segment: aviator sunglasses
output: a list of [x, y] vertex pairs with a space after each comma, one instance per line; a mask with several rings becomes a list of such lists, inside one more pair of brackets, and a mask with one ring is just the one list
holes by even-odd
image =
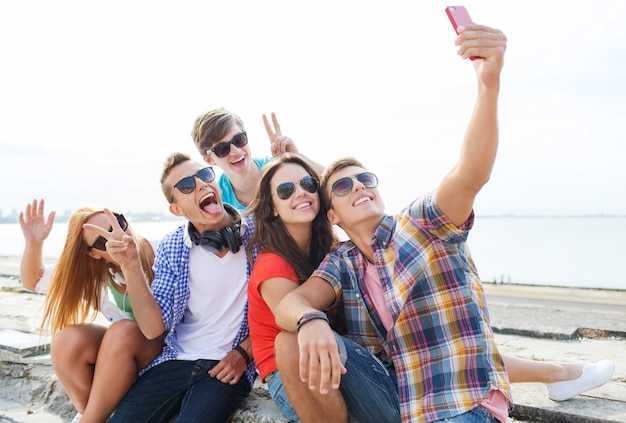
[[378, 184], [378, 178], [374, 173], [370, 172], [363, 172], [351, 177], [344, 177], [337, 180], [333, 183], [331, 189], [332, 193], [338, 196], [344, 196], [351, 192], [354, 186], [353, 179], [355, 179], [359, 182], [366, 188], [376, 188]]
[[[292, 196], [295, 191], [296, 185], [292, 182], [281, 183], [277, 188], [276, 191], [277, 196], [282, 200], [287, 200]], [[301, 187], [306, 191], [310, 193], [315, 193], [318, 189], [318, 182], [314, 177], [308, 176], [303, 178], [298, 182]]]
[[215, 179], [215, 175], [214, 171], [212, 167], [206, 167], [201, 169], [196, 173], [194, 175], [183, 178], [176, 183], [174, 187], [184, 194], [189, 194], [193, 192], [196, 187], [196, 182], [195, 178], [198, 178], [202, 181], [206, 183], [211, 182]]
[[223, 158], [227, 156], [230, 152], [231, 144], [239, 148], [246, 146], [248, 142], [247, 135], [247, 131], [242, 131], [234, 136], [230, 141], [221, 142], [217, 144], [212, 148], [206, 151], [207, 157], [212, 152], [219, 158]]
[[[106, 245], [107, 239], [101, 236], [98, 236], [92, 245], [87, 248], [88, 250], [95, 249], [102, 251], [106, 251]], [[115, 214], [117, 222], [122, 230], [126, 231], [128, 227], [128, 223], [125, 218], [122, 214]], [[107, 231], [111, 233], [113, 229], [111, 225]]]

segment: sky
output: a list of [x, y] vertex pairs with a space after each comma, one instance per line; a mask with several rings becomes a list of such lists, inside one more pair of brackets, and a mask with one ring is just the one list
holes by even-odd
[[[450, 3], [435, 1], [251, 1], [28, 1], [0, 1], [0, 211], [5, 215], [23, 208], [33, 198], [45, 198], [49, 210], [72, 210], [83, 205], [100, 205], [123, 211], [167, 212], [167, 203], [160, 190], [159, 179], [163, 161], [171, 152], [182, 151], [201, 161], [189, 135], [195, 118], [206, 110], [223, 106], [243, 117], [254, 156], [269, 156], [269, 142], [260, 116], [275, 111], [285, 134], [293, 138], [300, 151], [319, 163], [328, 163], [343, 156], [355, 156], [378, 175], [387, 210], [393, 213], [419, 195], [434, 188], [455, 163], [475, 98], [475, 75], [470, 62], [457, 57], [454, 32], [443, 9]], [[499, 103], [500, 145], [494, 171], [475, 202], [477, 215], [516, 214], [547, 215], [626, 214], [625, 136], [626, 96], [626, 3], [622, 0], [593, 2], [528, 0], [524, 2], [464, 1], [473, 21], [503, 30], [508, 39]]]

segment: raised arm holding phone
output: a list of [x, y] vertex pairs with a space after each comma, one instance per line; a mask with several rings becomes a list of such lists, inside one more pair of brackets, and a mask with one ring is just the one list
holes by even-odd
[[[477, 98], [463, 141], [458, 162], [433, 192], [419, 197], [396, 217], [386, 216], [375, 176], [354, 159], [340, 160], [330, 165], [322, 175], [321, 194], [327, 198], [329, 220], [345, 231], [350, 240], [328, 255], [309, 280], [286, 296], [276, 309], [277, 323], [285, 330], [297, 333], [299, 379], [289, 379], [281, 369], [289, 399], [307, 397], [307, 388], [323, 395], [343, 395], [348, 409], [358, 404], [357, 398], [340, 390], [345, 378], [349, 378], [350, 348], [346, 357], [339, 352], [345, 350], [342, 339], [336, 337], [319, 311], [343, 300], [349, 338], [386, 363], [390, 378], [397, 381], [399, 414], [402, 421], [424, 422], [442, 420], [461, 422], [474, 418], [484, 421], [506, 421], [510, 404], [509, 383], [502, 359], [495, 344], [483, 302], [476, 299], [477, 273], [464, 242], [474, 220], [472, 209], [475, 197], [489, 178], [495, 159], [498, 143], [497, 108], [501, 73], [507, 39], [501, 31], [482, 25], [460, 27], [456, 43], [461, 58], [480, 57], [472, 62], [477, 78]], [[294, 347], [288, 335], [277, 338], [276, 353], [278, 362], [289, 363], [289, 352]], [[292, 402], [303, 422], [315, 417], [315, 396], [309, 393], [313, 400], [308, 405], [301, 400]], [[367, 399], [373, 404], [379, 404], [375, 399]]]
[[[505, 421], [510, 400], [505, 367], [512, 382], [545, 382], [550, 399], [562, 401], [601, 385], [610, 379], [615, 364], [607, 360], [591, 363], [538, 362], [500, 354], [495, 346], [488, 319], [483, 289], [465, 242], [468, 231], [472, 228], [474, 198], [489, 178], [495, 159], [498, 141], [497, 103], [506, 39], [500, 31], [473, 23], [464, 7], [454, 6], [446, 10], [457, 33], [458, 54], [473, 61], [478, 81], [478, 95], [472, 116], [465, 134], [458, 163], [431, 194], [420, 197], [394, 218], [384, 215], [376, 176], [354, 159], [344, 159], [331, 164], [322, 177], [320, 194], [330, 206], [327, 217], [347, 233], [351, 239], [328, 256], [309, 280], [286, 296], [276, 309], [277, 322], [285, 331], [276, 338], [276, 357], [287, 394], [302, 421], [316, 420], [327, 403], [336, 405], [335, 415], [345, 415], [345, 408], [360, 421], [382, 421], [377, 412], [392, 421], [399, 403], [403, 421], [432, 421], [447, 417], [452, 421]], [[390, 392], [385, 383], [367, 384], [378, 387], [365, 393], [362, 388], [373, 375], [359, 381], [360, 369], [380, 367], [375, 365], [356, 365], [363, 357], [361, 346], [367, 348], [382, 364], [375, 376], [387, 375], [399, 388]], [[348, 332], [344, 338], [331, 331], [322, 311], [341, 301], [345, 307]], [[367, 407], [371, 420], [359, 413], [358, 408]], [[389, 403], [394, 394], [396, 398], [396, 408]], [[345, 402], [331, 400], [325, 397], [338, 397]]]

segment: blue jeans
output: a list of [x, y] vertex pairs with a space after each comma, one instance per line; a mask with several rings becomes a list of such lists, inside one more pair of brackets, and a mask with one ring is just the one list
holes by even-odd
[[287, 395], [278, 370], [271, 373], [270, 374], [267, 381], [268, 389], [272, 399], [278, 408], [287, 419], [298, 422], [300, 420], [292, 407]]
[[[387, 367], [376, 357], [354, 342], [333, 332], [339, 349], [339, 355], [348, 372], [341, 376], [340, 389], [350, 415], [358, 423], [370, 423], [400, 422], [399, 401], [395, 373], [392, 368]], [[270, 374], [267, 382], [271, 397], [281, 412], [289, 419], [295, 421], [299, 420], [289, 401], [278, 370]]]
[[110, 422], [168, 422], [178, 414], [177, 422], [226, 422], [233, 412], [243, 403], [251, 390], [246, 378], [242, 377], [236, 385], [225, 384], [207, 374], [219, 361], [213, 360], [200, 360], [194, 361], [170, 360], [156, 366], [138, 378], [117, 408]]
[[385, 366], [378, 358], [356, 343], [335, 333], [341, 359], [347, 372], [341, 376], [340, 389], [351, 417], [359, 423], [367, 423], [400, 422], [399, 401], [395, 371], [391, 366]]
[[470, 411], [453, 417], [433, 422], [434, 423], [495, 423], [499, 423], [497, 419], [483, 407], [476, 407]]

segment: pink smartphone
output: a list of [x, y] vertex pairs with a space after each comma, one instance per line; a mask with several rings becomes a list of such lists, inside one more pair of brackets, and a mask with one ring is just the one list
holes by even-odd
[[[446, 6], [446, 12], [457, 34], [458, 34], [458, 26], [464, 26], [473, 25], [473, 22], [470, 17], [469, 14], [464, 6]], [[472, 56], [469, 60], [474, 60], [479, 57]]]
[[473, 25], [473, 23], [469, 15], [469, 14], [464, 6], [446, 6], [446, 12], [455, 30], [458, 34], [457, 28], [460, 26], [464, 26]]

